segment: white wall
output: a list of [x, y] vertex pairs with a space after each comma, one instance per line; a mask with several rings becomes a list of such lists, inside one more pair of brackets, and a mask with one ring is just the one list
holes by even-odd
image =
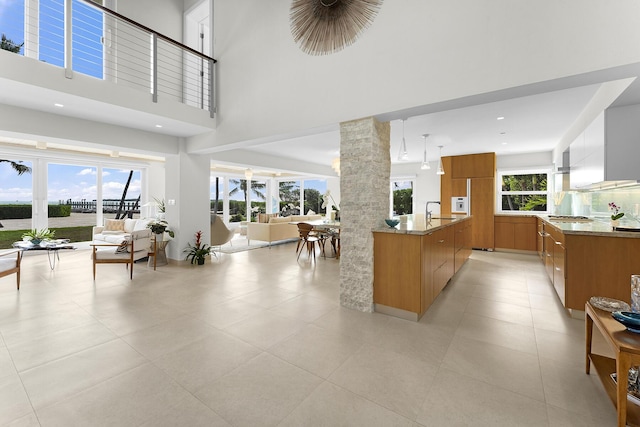
[[345, 121], [548, 80], [640, 61], [640, 52], [635, 45], [640, 36], [640, 2], [633, 0], [567, 0], [560, 2], [556, 0], [461, 0], [449, 2], [427, 2], [420, 0], [386, 1], [373, 24], [355, 44], [338, 53], [324, 56], [309, 56], [294, 45], [289, 26], [289, 0], [245, 0], [241, 2], [215, 1], [214, 52], [218, 60], [219, 108], [217, 134], [190, 144], [190, 150], [325, 126]]

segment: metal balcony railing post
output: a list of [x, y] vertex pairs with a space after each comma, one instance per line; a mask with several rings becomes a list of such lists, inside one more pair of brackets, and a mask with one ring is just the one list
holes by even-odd
[[212, 59], [208, 60], [209, 68], [209, 104], [210, 118], [214, 118], [216, 111], [216, 106], [214, 94], [215, 70], [215, 63]]
[[152, 33], [151, 41], [152, 45], [152, 65], [151, 63], [152, 69], [152, 99], [154, 103], [157, 103], [158, 95], [158, 65], [157, 50], [158, 52], [157, 43], [157, 35], [154, 33]]
[[73, 31], [72, 24], [72, 0], [65, 0], [64, 5], [64, 59], [65, 77], [69, 79], [73, 78], [72, 49], [72, 35]]

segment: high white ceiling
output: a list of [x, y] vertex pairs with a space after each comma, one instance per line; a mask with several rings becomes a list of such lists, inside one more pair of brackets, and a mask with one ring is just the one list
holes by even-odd
[[[500, 155], [551, 151], [573, 123], [593, 96], [600, 85], [596, 84], [513, 99], [406, 118], [404, 125], [404, 134], [409, 156], [407, 163], [422, 163], [424, 148], [424, 134], [429, 134], [427, 141], [428, 161], [438, 160], [440, 144], [444, 155], [456, 155], [485, 152], [493, 152]], [[265, 155], [275, 153], [293, 160], [304, 160], [315, 163], [330, 165], [333, 158], [339, 156], [340, 134], [337, 130], [312, 135], [267, 143], [247, 149]], [[391, 162], [397, 164], [403, 132], [403, 120], [392, 120], [391, 125]]]
[[[428, 161], [436, 161], [440, 154], [438, 146], [442, 145], [442, 156], [487, 152], [494, 152], [498, 155], [543, 152], [551, 151], [574, 123], [601, 85], [597, 82], [586, 85], [516, 97], [459, 108], [441, 108], [428, 114], [404, 113], [390, 113], [380, 119], [391, 121], [391, 163], [399, 163], [398, 155], [403, 133], [403, 123], [398, 117], [405, 118], [404, 133], [409, 157], [407, 163], [422, 163], [424, 149], [423, 134], [429, 134], [427, 141]], [[169, 135], [187, 137], [209, 131], [201, 126], [123, 109], [113, 105], [88, 99], [78, 100], [77, 96], [51, 91], [25, 96], [25, 85], [10, 81], [1, 81], [3, 90], [0, 94], [0, 103], [139, 129]], [[339, 156], [340, 137], [337, 123], [328, 130], [313, 132], [305, 136], [251, 143], [243, 146], [241, 155], [223, 151], [211, 154], [213, 164], [226, 157], [234, 160], [219, 163], [270, 171], [287, 170], [281, 163], [278, 168], [268, 163], [275, 156], [287, 159], [286, 164], [292, 166], [288, 172], [295, 172], [295, 164], [302, 163], [324, 166], [329, 173], [332, 159]], [[636, 102], [638, 97], [627, 94], [627, 102]], [[64, 108], [53, 107], [54, 101], [65, 104]], [[163, 128], [156, 128], [157, 123], [163, 123]], [[304, 173], [303, 167], [298, 172]]]

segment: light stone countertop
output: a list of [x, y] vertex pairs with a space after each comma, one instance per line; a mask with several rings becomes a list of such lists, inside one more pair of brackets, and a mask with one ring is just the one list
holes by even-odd
[[424, 215], [408, 215], [407, 223], [402, 223], [393, 228], [388, 227], [386, 224], [382, 227], [372, 229], [373, 232], [392, 233], [399, 234], [425, 235], [434, 231], [467, 219], [471, 218], [471, 216], [457, 214], [448, 216], [445, 218], [441, 218], [437, 214], [427, 223]]
[[[626, 231], [614, 231], [609, 221], [597, 219], [589, 222], [568, 222], [550, 221], [546, 215], [539, 216], [547, 223], [553, 226], [567, 235], [577, 235], [594, 236], [611, 237], [634, 238], [640, 238], [640, 232]], [[624, 228], [624, 223], [620, 225]]]

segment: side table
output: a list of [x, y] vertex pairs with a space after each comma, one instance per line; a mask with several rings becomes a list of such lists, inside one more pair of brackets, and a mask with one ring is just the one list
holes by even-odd
[[[633, 365], [640, 365], [640, 335], [627, 331], [624, 326], [611, 317], [611, 313], [594, 307], [588, 301], [585, 306], [586, 366], [586, 373], [589, 374], [592, 362], [606, 391], [617, 410], [618, 420], [618, 426], [623, 427], [627, 425], [640, 425], [640, 407], [627, 399], [627, 380], [629, 368]], [[601, 332], [605, 339], [616, 355], [614, 359], [600, 355], [591, 353], [593, 325]], [[610, 375], [615, 371], [617, 375], [617, 384], [613, 381]]]
[[[153, 267], [167, 265], [168, 263], [166, 253], [166, 247], [170, 241], [168, 240], [161, 241], [154, 241], [153, 244], [155, 248], [154, 252], [149, 254], [148, 266]], [[154, 260], [151, 259], [154, 258]]]

